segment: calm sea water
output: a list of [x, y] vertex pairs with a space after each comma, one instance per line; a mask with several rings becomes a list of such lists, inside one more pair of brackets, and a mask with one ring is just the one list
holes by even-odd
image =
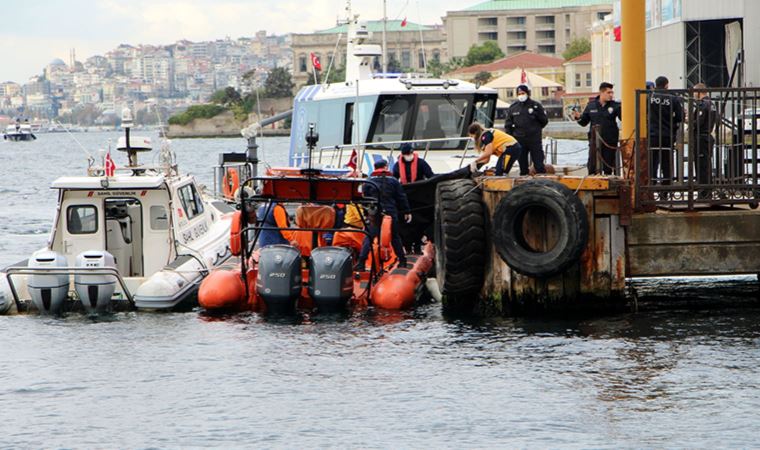
[[[442, 317], [439, 305], [427, 305], [405, 313], [358, 312], [346, 317], [302, 319], [296, 322], [269, 322], [254, 314], [212, 319], [193, 312], [164, 314], [123, 313], [95, 320], [77, 314], [60, 319], [33, 316], [0, 317], [0, 448], [358, 447], [379, 448], [610, 447], [757, 447], [760, 442], [760, 309], [756, 308], [760, 285], [751, 278], [645, 280], [634, 283], [643, 301], [650, 298], [653, 306], [638, 312], [599, 318], [467, 320]], [[84, 173], [84, 154], [66, 135], [42, 135], [35, 143], [0, 144], [0, 267], [24, 258], [45, 243], [56, 200], [48, 184], [60, 174]], [[192, 172], [209, 185], [217, 152], [245, 149], [243, 140], [175, 140], [181, 170]], [[265, 139], [263, 158], [283, 162], [286, 139]], [[75, 135], [90, 152], [118, 134], [87, 133]], [[576, 149], [578, 144], [564, 142], [559, 151]]]

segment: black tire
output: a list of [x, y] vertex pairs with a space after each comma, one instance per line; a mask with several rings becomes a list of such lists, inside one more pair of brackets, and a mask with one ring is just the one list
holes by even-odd
[[[587, 214], [584, 205], [575, 193], [560, 183], [548, 180], [536, 180], [515, 186], [499, 203], [493, 216], [494, 236], [494, 245], [497, 252], [505, 263], [516, 272], [536, 278], [546, 278], [562, 273], [579, 260], [588, 240], [589, 227]], [[533, 249], [526, 241], [523, 228], [525, 216], [528, 211], [537, 211], [552, 216], [556, 222], [558, 233], [555, 245], [550, 249]]]
[[486, 222], [481, 191], [472, 179], [459, 179], [439, 183], [437, 187], [434, 232], [434, 237], [436, 252], [436, 278], [444, 298], [444, 308], [450, 310], [473, 309], [484, 280], [486, 251]]

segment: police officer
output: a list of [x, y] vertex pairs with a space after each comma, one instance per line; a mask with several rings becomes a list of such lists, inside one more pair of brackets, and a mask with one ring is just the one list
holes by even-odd
[[[613, 84], [604, 81], [599, 88], [599, 95], [593, 100], [589, 102], [582, 114], [575, 110], [573, 117], [581, 127], [591, 124], [591, 129], [589, 133], [590, 149], [588, 163], [588, 174], [595, 174], [600, 173], [596, 165], [596, 153], [592, 147], [594, 140], [601, 138], [601, 154], [603, 162], [601, 172], [605, 174], [612, 174], [616, 165], [616, 152], [619, 139], [619, 131], [617, 120], [621, 118], [621, 104], [613, 99], [614, 95]], [[593, 136], [595, 126], [599, 126], [599, 136]]]
[[533, 163], [536, 173], [546, 173], [542, 140], [542, 129], [548, 124], [548, 118], [542, 105], [530, 97], [530, 90], [527, 85], [522, 84], [517, 87], [517, 102], [512, 103], [508, 109], [505, 124], [505, 133], [514, 136], [523, 148], [523, 153], [519, 156], [520, 176], [528, 175], [529, 171], [528, 154]]
[[658, 178], [658, 172], [662, 168], [662, 184], [669, 184], [673, 178], [673, 148], [676, 144], [676, 135], [679, 125], [683, 120], [683, 103], [680, 98], [666, 92], [670, 86], [667, 78], [660, 76], [654, 82], [655, 91], [649, 97], [649, 137], [650, 163], [651, 171], [649, 175], [654, 179]]
[[[697, 184], [704, 185], [710, 183], [711, 168], [712, 166], [710, 161], [715, 141], [712, 134], [716, 124], [717, 112], [706, 91], [696, 91], [694, 95], [697, 101], [694, 106], [694, 111], [690, 113], [690, 119], [689, 128], [692, 134], [690, 141], [696, 143], [695, 147]], [[699, 198], [705, 198], [709, 197], [709, 191], [702, 189], [699, 193]], [[699, 83], [694, 86], [694, 90], [701, 90], [706, 89], [706, 84]]]

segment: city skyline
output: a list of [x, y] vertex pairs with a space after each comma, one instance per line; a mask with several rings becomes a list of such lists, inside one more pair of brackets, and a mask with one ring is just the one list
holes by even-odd
[[[135, 0], [129, 3], [118, 2], [114, 0], [74, 0], [63, 3], [50, 0], [40, 0], [32, 6], [19, 5], [14, 8], [13, 21], [6, 21], [0, 29], [0, 50], [4, 56], [5, 63], [0, 70], [0, 81], [25, 82], [29, 77], [41, 74], [44, 67], [55, 57], [67, 61], [71, 48], [76, 49], [77, 59], [82, 60], [95, 55], [101, 55], [120, 44], [141, 45], [167, 45], [183, 39], [201, 41], [252, 36], [258, 30], [265, 30], [272, 35], [314, 31], [332, 26], [343, 14], [344, 0], [320, 1], [325, 6], [318, 10], [305, 10], [301, 1], [283, 0], [263, 11], [255, 9], [255, 5], [262, 1], [224, 0], [220, 1], [206, 0], [181, 1], [173, 0]], [[430, 0], [388, 0], [388, 19], [407, 18], [411, 21], [439, 25], [446, 11], [467, 7], [480, 1]], [[378, 0], [353, 0], [353, 12], [361, 14], [362, 21], [382, 18], [382, 3]], [[106, 36], [96, 39], [91, 36]], [[278, 27], [271, 24], [285, 24]]]

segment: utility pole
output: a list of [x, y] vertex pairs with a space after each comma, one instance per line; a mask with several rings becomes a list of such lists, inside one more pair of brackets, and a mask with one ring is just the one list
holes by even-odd
[[383, 73], [387, 73], [387, 55], [386, 57], [387, 49], [386, 37], [387, 29], [387, 0], [383, 0], [383, 21], [382, 44], [382, 65]]

